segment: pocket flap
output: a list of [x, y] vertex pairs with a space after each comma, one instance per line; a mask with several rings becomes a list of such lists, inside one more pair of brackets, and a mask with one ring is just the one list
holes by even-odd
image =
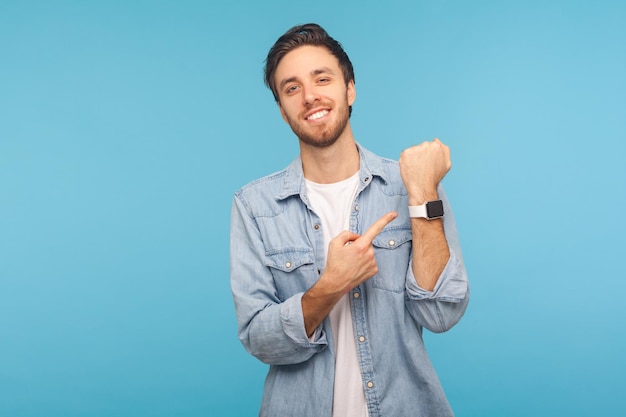
[[378, 234], [373, 240], [373, 244], [375, 247], [387, 249], [395, 249], [400, 246], [412, 240], [412, 234], [411, 229], [403, 228], [396, 228], [394, 229], [385, 229]]
[[286, 272], [292, 271], [306, 264], [312, 264], [314, 260], [312, 251], [308, 249], [289, 249], [291, 250], [280, 251], [276, 251], [266, 254], [266, 266], [267, 266]]

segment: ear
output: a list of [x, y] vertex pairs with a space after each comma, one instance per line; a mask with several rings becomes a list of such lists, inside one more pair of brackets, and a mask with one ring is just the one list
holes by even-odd
[[354, 80], [350, 80], [347, 86], [347, 91], [348, 105], [352, 107], [352, 105], [356, 99], [356, 91], [355, 87]]

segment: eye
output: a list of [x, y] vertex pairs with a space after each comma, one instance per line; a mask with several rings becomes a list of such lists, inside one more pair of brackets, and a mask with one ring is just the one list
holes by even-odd
[[318, 79], [318, 83], [323, 84], [325, 84], [331, 81], [331, 79], [327, 77], [323, 77]]
[[297, 85], [290, 85], [292, 86], [288, 86], [285, 91], [286, 91], [287, 94], [295, 93], [293, 92], [297, 91], [298, 87]]

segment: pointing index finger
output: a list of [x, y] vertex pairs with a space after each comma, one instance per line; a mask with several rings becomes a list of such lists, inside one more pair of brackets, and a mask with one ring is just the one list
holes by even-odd
[[383, 229], [386, 225], [392, 221], [398, 216], [397, 212], [389, 212], [384, 215], [375, 222], [370, 227], [365, 233], [363, 233], [359, 239], [364, 239], [369, 244], [371, 244], [373, 240]]

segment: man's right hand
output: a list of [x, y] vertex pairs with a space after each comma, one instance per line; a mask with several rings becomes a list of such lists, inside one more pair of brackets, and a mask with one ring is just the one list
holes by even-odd
[[342, 296], [363, 282], [375, 275], [378, 271], [372, 244], [373, 240], [383, 229], [389, 223], [397, 217], [397, 212], [389, 212], [377, 220], [364, 234], [360, 235], [348, 231], [344, 231], [330, 241], [325, 271], [316, 284], [305, 293], [302, 298], [302, 305], [306, 332], [309, 337], [329, 313]]
[[373, 240], [383, 229], [386, 225], [397, 217], [397, 213], [391, 211], [380, 218], [362, 235], [344, 231], [330, 241], [325, 271], [320, 280], [328, 289], [334, 288], [334, 292], [338, 292], [343, 295], [377, 273], [378, 269], [374, 255], [374, 250], [372, 244]]

